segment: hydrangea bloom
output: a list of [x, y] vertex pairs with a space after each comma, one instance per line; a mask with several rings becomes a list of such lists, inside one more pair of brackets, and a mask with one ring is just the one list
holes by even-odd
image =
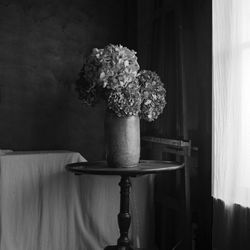
[[125, 87], [131, 82], [135, 80], [137, 73], [139, 69], [139, 65], [137, 61], [136, 52], [120, 45], [116, 46], [111, 44], [105, 47], [102, 54], [100, 58], [101, 67], [99, 73], [99, 79], [102, 87], [114, 90], [121, 87]]
[[79, 74], [79, 78], [76, 82], [76, 91], [77, 91], [79, 95], [79, 99], [85, 104], [94, 106], [93, 105], [97, 103], [99, 99], [99, 95], [101, 92], [99, 89], [99, 70], [101, 66], [99, 58], [100, 58], [103, 52], [103, 49], [93, 49], [91, 54], [87, 57], [84, 60], [83, 67]]
[[140, 95], [138, 82], [136, 79], [135, 82], [128, 84], [126, 88], [120, 88], [119, 90], [115, 91], [111, 91], [108, 97], [107, 105], [108, 109], [112, 111], [119, 117], [123, 117], [135, 115], [138, 115], [140, 111], [141, 101], [141, 95]]
[[94, 87], [98, 85], [99, 79], [99, 72], [101, 68], [101, 66], [100, 59], [103, 53], [103, 49], [99, 49], [95, 48], [96, 49], [93, 49], [91, 54], [87, 57], [86, 58], [83, 65], [82, 74], [83, 78], [89, 83], [92, 83], [93, 88]]
[[93, 49], [91, 54], [86, 58], [82, 69], [79, 75], [80, 76], [76, 83], [76, 89], [82, 102], [89, 105], [95, 105], [102, 97], [106, 102], [107, 108], [117, 115], [115, 116], [122, 117], [136, 115], [140, 115], [141, 118], [150, 121], [155, 120], [163, 110], [166, 104], [165, 97], [166, 92], [162, 83], [159, 77], [155, 72], [144, 70], [138, 73], [139, 65], [137, 61], [136, 52], [120, 45], [114, 45], [110, 44], [103, 49]]
[[142, 119], [144, 119], [148, 121], [152, 121], [158, 118], [159, 114], [161, 114], [166, 104], [165, 97], [166, 91], [162, 82], [161, 81], [159, 76], [154, 72], [148, 70], [144, 70], [139, 73], [139, 74], [138, 78], [140, 86], [141, 97], [142, 101], [141, 107], [141, 111], [140, 115]]

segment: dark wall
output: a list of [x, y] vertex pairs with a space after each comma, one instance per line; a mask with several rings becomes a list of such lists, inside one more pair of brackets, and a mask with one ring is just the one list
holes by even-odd
[[82, 65], [82, 57], [94, 47], [103, 47], [109, 43], [123, 43], [126, 36], [124, 31], [125, 23], [123, 1], [109, 0], [110, 1], [92, 0], [0, 0], [0, 128], [0, 148], [9, 148], [17, 150], [66, 149], [79, 151], [88, 159], [98, 159], [103, 157], [103, 119], [104, 113], [102, 107], [90, 108], [81, 105], [74, 90], [74, 84]]

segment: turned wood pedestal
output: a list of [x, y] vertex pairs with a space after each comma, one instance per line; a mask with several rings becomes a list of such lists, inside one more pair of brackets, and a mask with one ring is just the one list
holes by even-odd
[[104, 250], [135, 250], [137, 249], [132, 247], [128, 236], [129, 229], [131, 221], [131, 216], [129, 210], [129, 198], [130, 190], [131, 186], [130, 177], [136, 177], [148, 174], [153, 174], [167, 172], [172, 171], [183, 168], [185, 166], [181, 163], [165, 161], [140, 161], [137, 167], [123, 168], [110, 168], [105, 161], [98, 161], [96, 162], [84, 162], [68, 164], [66, 167], [67, 170], [77, 175], [87, 174], [104, 175], [117, 175], [121, 177], [121, 179], [119, 183], [120, 187], [120, 211], [118, 215], [118, 224], [120, 232], [120, 236], [117, 241], [117, 245], [109, 246], [105, 247]]

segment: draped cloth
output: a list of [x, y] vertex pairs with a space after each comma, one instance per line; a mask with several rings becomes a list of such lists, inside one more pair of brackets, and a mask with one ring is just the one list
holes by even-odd
[[[117, 215], [119, 211], [119, 177], [111, 176], [96, 176], [88, 175], [76, 176], [64, 170], [66, 164], [75, 162], [86, 161], [79, 153], [71, 152], [13, 152], [0, 156], [0, 226], [0, 250], [7, 250], [100, 250], [109, 245], [115, 244], [119, 235], [117, 220]], [[130, 234], [134, 246], [142, 246], [150, 244], [148, 235], [152, 232], [150, 226], [153, 213], [151, 209], [152, 203], [150, 196], [150, 178], [145, 177], [132, 180], [131, 200], [132, 222]]]
[[250, 92], [250, 31], [249, 27], [250, 19], [250, 0], [213, 0], [213, 130], [212, 173], [212, 194], [214, 198], [213, 242], [214, 249], [224, 249], [228, 250], [232, 249], [250, 249], [250, 240], [248, 236], [250, 232], [249, 212], [250, 204], [250, 100], [249, 96]]

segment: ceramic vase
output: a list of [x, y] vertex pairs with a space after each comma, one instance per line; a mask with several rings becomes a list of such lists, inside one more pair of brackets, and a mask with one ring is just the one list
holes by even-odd
[[140, 155], [140, 120], [138, 116], [120, 117], [115, 116], [112, 112], [106, 112], [105, 119], [105, 127], [104, 125], [105, 133], [105, 137], [106, 157], [109, 167], [126, 168], [131, 167], [135, 167], [139, 163]]

